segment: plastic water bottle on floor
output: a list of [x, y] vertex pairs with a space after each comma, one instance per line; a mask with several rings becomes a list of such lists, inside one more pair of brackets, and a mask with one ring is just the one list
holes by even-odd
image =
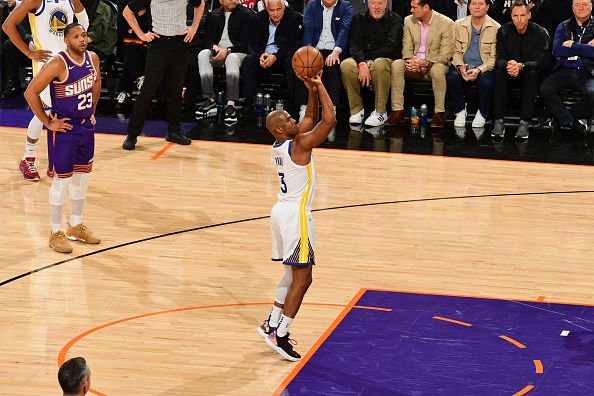
[[420, 123], [421, 127], [425, 127], [427, 126], [428, 116], [428, 108], [426, 104], [422, 104], [420, 108]]

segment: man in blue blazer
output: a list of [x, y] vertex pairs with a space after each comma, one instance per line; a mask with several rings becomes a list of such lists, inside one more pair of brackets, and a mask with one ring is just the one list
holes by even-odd
[[[335, 107], [339, 103], [342, 86], [340, 67], [340, 62], [348, 48], [350, 27], [354, 13], [353, 6], [349, 0], [311, 0], [305, 8], [304, 19], [303, 44], [315, 47], [320, 51], [324, 58], [324, 71], [322, 75], [323, 82]], [[334, 141], [334, 129], [328, 137], [328, 141]], [[303, 113], [305, 103], [301, 103]]]

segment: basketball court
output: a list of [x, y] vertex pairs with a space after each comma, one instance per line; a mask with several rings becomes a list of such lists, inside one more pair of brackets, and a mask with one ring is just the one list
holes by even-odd
[[[92, 394], [99, 395], [525, 395], [590, 395], [594, 386], [594, 167], [588, 166], [489, 160], [317, 148], [314, 152], [318, 181], [313, 213], [316, 233], [314, 282], [291, 329], [298, 353], [306, 356], [297, 364], [284, 361], [256, 334], [256, 327], [267, 317], [282, 266], [270, 261], [269, 214], [279, 188], [268, 145], [195, 140], [191, 146], [169, 145], [161, 138], [141, 137], [135, 152], [121, 150], [122, 136], [97, 133], [95, 160], [83, 221], [103, 240], [99, 246], [75, 244], [72, 255], [55, 254], [49, 247], [48, 178], [36, 183], [23, 182], [17, 168], [25, 133], [23, 128], [0, 127], [0, 198], [4, 232], [0, 238], [0, 317], [3, 352], [0, 356], [0, 395], [58, 394], [57, 371], [61, 361], [83, 355], [92, 369]], [[45, 142], [39, 145], [40, 172], [46, 166]]]

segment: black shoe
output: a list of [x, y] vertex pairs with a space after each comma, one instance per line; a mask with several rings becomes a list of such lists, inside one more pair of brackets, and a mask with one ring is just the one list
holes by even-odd
[[301, 360], [301, 355], [293, 350], [293, 344], [296, 344], [295, 340], [289, 339], [289, 334], [283, 337], [279, 337], [274, 331], [271, 335], [266, 338], [266, 342], [270, 348], [274, 350], [287, 360], [295, 362]]
[[225, 111], [225, 116], [224, 120], [226, 125], [231, 125], [237, 122], [237, 113], [233, 105], [228, 105]]
[[176, 143], [182, 145], [190, 145], [191, 143], [191, 139], [186, 136], [181, 134], [182, 133], [168, 133], [166, 137], [166, 141]]
[[8, 99], [16, 96], [21, 93], [21, 90], [18, 88], [14, 86], [8, 86], [2, 93], [2, 99]]
[[579, 135], [585, 135], [587, 131], [587, 125], [584, 125], [581, 121], [573, 119], [570, 125], [570, 129], [575, 133]]
[[195, 113], [196, 118], [199, 119], [212, 117], [216, 116], [217, 112], [216, 103], [213, 101], [207, 99], [203, 102], [199, 104], [198, 110]]
[[123, 91], [118, 94], [118, 95], [116, 99], [116, 103], [115, 107], [118, 111], [122, 109], [129, 103], [131, 95], [127, 91]]
[[128, 135], [125, 140], [123, 144], [122, 143], [122, 148], [126, 150], [134, 150], [137, 142], [137, 138], [134, 136], [132, 136]]

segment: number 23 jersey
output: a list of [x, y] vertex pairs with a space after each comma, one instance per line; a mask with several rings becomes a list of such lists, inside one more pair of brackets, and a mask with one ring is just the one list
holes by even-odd
[[52, 103], [52, 111], [61, 117], [67, 117], [74, 120], [87, 119], [93, 114], [93, 85], [98, 77], [89, 52], [85, 50], [84, 60], [79, 64], [72, 59], [67, 52], [63, 51], [58, 54], [66, 65], [67, 75], [65, 79], [61, 81], [53, 81], [50, 86], [50, 91]]
[[293, 162], [291, 158], [291, 152], [292, 140], [287, 140], [282, 143], [273, 145], [272, 150], [272, 159], [276, 166], [280, 190], [278, 194], [278, 202], [287, 202], [299, 204], [301, 210], [305, 210], [310, 211], [315, 189], [315, 170], [313, 158], [313, 153], [309, 164], [305, 165], [299, 165]]

